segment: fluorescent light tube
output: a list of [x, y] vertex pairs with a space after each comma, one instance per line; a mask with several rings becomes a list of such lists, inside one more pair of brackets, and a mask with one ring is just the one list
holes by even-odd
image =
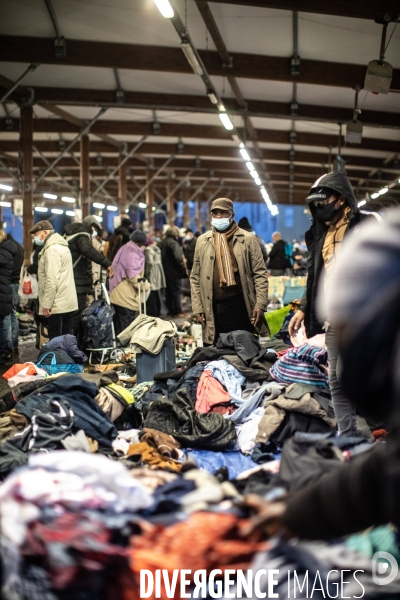
[[68, 216], [73, 217], [75, 216], [75, 212], [73, 211], [69, 211], [67, 210], [65, 214]]
[[41, 213], [48, 212], [48, 208], [40, 206], [36, 206], [38, 207], [35, 207], [35, 211], [38, 212], [43, 212]]
[[379, 192], [378, 191], [379, 195], [383, 195], [383, 194], [387, 193], [389, 188], [386, 187], [382, 188]]
[[241, 147], [240, 152], [241, 155], [245, 161], [251, 161], [251, 159], [246, 149]]
[[379, 195], [379, 192], [378, 192], [371, 194], [371, 199], [375, 199], [379, 197], [380, 193]]
[[99, 209], [104, 209], [105, 207], [105, 205], [104, 204], [95, 202], [94, 204], [93, 202], [93, 207]]
[[57, 195], [52, 194], [48, 193], [44, 193], [43, 196], [45, 198], [55, 200], [57, 199]]
[[12, 187], [4, 184], [0, 184], [0, 189], [7, 191], [12, 191], [13, 189]]
[[10, 202], [2, 201], [0, 203], [1, 208], [2, 207], [10, 208], [11, 207], [11, 203]]
[[365, 205], [367, 202], [366, 200], [363, 200], [359, 202], [358, 205], [359, 208]]
[[259, 178], [258, 172], [254, 170], [250, 172], [250, 174], [253, 178], [254, 179]]
[[118, 209], [119, 208], [113, 205], [107, 205], [107, 210], [112, 211], [117, 211]]
[[221, 112], [223, 113], [219, 113], [219, 117], [222, 123], [227, 130], [232, 130], [234, 127], [227, 113]]
[[218, 105], [218, 110], [221, 112], [226, 112], [226, 110], [224, 105], [221, 101]]
[[255, 178], [255, 183], [260, 186], [262, 185], [262, 182], [260, 178], [258, 177], [259, 178]]
[[159, 10], [163, 17], [169, 19], [174, 17], [174, 11], [169, 1], [170, 0], [154, 0], [154, 2]]
[[194, 73], [200, 76], [203, 75], [203, 69], [200, 64], [196, 56], [195, 52], [193, 48], [189, 42], [182, 42], [181, 47], [186, 57], [186, 58]]
[[68, 203], [75, 203], [75, 198], [69, 197], [68, 197], [63, 196], [62, 198], [61, 196], [61, 200]]
[[214, 91], [212, 90], [208, 90], [207, 93], [207, 95], [210, 100], [212, 104], [218, 104], [218, 99]]
[[254, 164], [253, 166], [252, 162], [246, 162], [246, 167], [247, 167], [249, 171], [253, 171], [255, 170], [254, 168]]
[[53, 208], [55, 209], [51, 209], [51, 212], [54, 214], [58, 214], [60, 215], [64, 213], [65, 212], [61, 209]]
[[138, 204], [139, 208], [145, 209], [147, 208], [147, 204], [143, 203], [144, 202], [139, 202]]

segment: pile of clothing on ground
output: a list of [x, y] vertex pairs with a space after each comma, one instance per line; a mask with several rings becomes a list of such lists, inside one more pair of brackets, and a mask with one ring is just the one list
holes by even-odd
[[[153, 380], [128, 389], [114, 369], [96, 373], [58, 374], [16, 385], [0, 397], [0, 485], [1, 555], [3, 566], [2, 597], [8, 600], [139, 599], [140, 569], [166, 569], [172, 575], [173, 569], [272, 569], [327, 572], [333, 569], [363, 569], [362, 583], [366, 591], [376, 594], [371, 571], [372, 544], [337, 540], [335, 544], [288, 542], [277, 537], [267, 541], [259, 532], [247, 533], [249, 510], [243, 504], [243, 497], [251, 492], [270, 499], [287, 496], [372, 448], [373, 442], [359, 438], [346, 439], [335, 437], [335, 424], [326, 377], [326, 350], [305, 344], [293, 350], [261, 347], [257, 339], [245, 331], [221, 335], [215, 347], [198, 348], [183, 369], [154, 375]], [[396, 553], [397, 544], [391, 528], [382, 528], [389, 552]], [[279, 597], [287, 598], [288, 576], [279, 579]], [[394, 582], [381, 592], [400, 594], [400, 583]], [[269, 586], [266, 578], [260, 585], [265, 591]]]

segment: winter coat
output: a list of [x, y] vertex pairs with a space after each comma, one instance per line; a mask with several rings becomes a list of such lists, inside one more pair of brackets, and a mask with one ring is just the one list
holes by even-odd
[[[306, 290], [301, 301], [300, 308], [305, 314], [304, 322], [306, 331], [308, 338], [323, 332], [322, 324], [316, 314], [316, 298], [319, 282], [324, 272], [324, 263], [322, 255], [322, 251], [326, 234], [328, 230], [329, 226], [319, 222], [316, 218], [316, 208], [311, 201], [309, 207], [313, 221], [311, 226], [305, 235], [305, 240], [308, 248], [307, 267], [307, 281]], [[357, 201], [352, 188], [346, 176], [340, 173], [329, 173], [318, 180], [318, 187], [328, 187], [345, 196], [350, 207], [349, 220], [348, 226], [345, 233], [345, 237], [364, 220], [371, 217], [371, 213], [362, 213], [358, 208]]]
[[146, 300], [149, 292], [150, 292], [150, 284], [147, 282], [138, 284], [138, 279], [143, 278], [143, 272], [136, 276], [128, 279], [124, 279], [114, 288], [110, 294], [110, 300], [112, 304], [126, 308], [127, 308], [133, 311], [140, 311], [139, 294], [139, 286], [140, 284], [141, 300], [142, 302]]
[[11, 240], [6, 240], [0, 243], [0, 316], [4, 317], [11, 313], [13, 302], [13, 291], [11, 286], [11, 282], [14, 265], [14, 260], [17, 254], [17, 249], [15, 243]]
[[11, 281], [12, 284], [19, 284], [22, 266], [24, 261], [24, 250], [21, 244], [19, 244], [10, 234], [6, 237], [15, 244], [17, 250], [17, 254], [14, 258], [14, 264]]
[[[252, 315], [252, 311], [256, 308], [265, 311], [268, 303], [268, 276], [258, 241], [254, 235], [239, 228], [233, 236], [233, 252], [236, 259], [249, 319]], [[213, 280], [215, 253], [213, 232], [209, 231], [198, 238], [195, 254], [193, 268], [190, 276], [192, 308], [194, 314], [204, 313], [206, 321], [202, 334], [204, 343], [213, 344], [215, 337], [215, 324], [213, 310]], [[260, 335], [268, 335], [269, 331], [264, 320], [259, 329]]]
[[269, 255], [268, 268], [270, 270], [284, 270], [290, 267], [288, 260], [285, 254], [285, 246], [286, 242], [283, 240], [278, 240], [273, 246]]
[[166, 288], [166, 284], [164, 270], [162, 264], [161, 249], [156, 245], [153, 244], [145, 248], [145, 276], [151, 285], [151, 290], [155, 291]]
[[192, 270], [196, 245], [197, 243], [197, 238], [195, 237], [190, 240], [189, 241], [184, 243], [183, 250], [185, 257], [187, 261], [187, 267], [190, 272]]
[[81, 223], [75, 223], [65, 226], [65, 237], [72, 255], [73, 271], [76, 289], [77, 294], [90, 294], [93, 288], [92, 269], [92, 262], [99, 264], [106, 269], [112, 264], [111, 261], [93, 247], [90, 234], [87, 227]]
[[171, 236], [167, 236], [163, 241], [161, 245], [162, 259], [162, 263], [166, 279], [178, 279], [185, 278], [186, 274], [183, 259], [183, 251], [177, 240]]
[[39, 255], [38, 272], [38, 288], [39, 314], [43, 314], [43, 309], [50, 309], [52, 314], [68, 313], [77, 310], [78, 306], [73, 273], [71, 254], [67, 242], [62, 236], [57, 233], [52, 233], [47, 237], [44, 245]]

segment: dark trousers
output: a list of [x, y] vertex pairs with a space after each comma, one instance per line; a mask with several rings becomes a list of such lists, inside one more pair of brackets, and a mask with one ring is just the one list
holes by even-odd
[[75, 336], [78, 329], [79, 324], [81, 320], [83, 311], [86, 307], [87, 295], [86, 293], [82, 294], [77, 294], [78, 305], [78, 309], [72, 313], [71, 321], [71, 325]]
[[68, 312], [70, 313], [51, 314], [48, 320], [48, 328], [49, 340], [54, 338], [62, 335], [71, 334], [72, 332], [71, 320], [72, 312]]
[[236, 330], [245, 330], [254, 333], [254, 329], [249, 318], [243, 294], [240, 294], [230, 299], [220, 302], [214, 302], [214, 313], [216, 336], [216, 341], [220, 333], [229, 333]]
[[134, 311], [130, 309], [123, 307], [114, 304], [115, 313], [114, 318], [114, 326], [116, 335], [118, 335], [128, 327], [130, 326], [133, 321], [138, 315], [138, 311]]
[[149, 316], [156, 317], [160, 317], [161, 311], [161, 294], [159, 290], [155, 290], [150, 292], [149, 296], [146, 302], [146, 311]]
[[181, 302], [182, 284], [182, 280], [177, 278], [168, 278], [166, 282], [166, 301], [168, 313], [170, 315], [179, 315], [182, 311]]
[[333, 407], [337, 421], [338, 428], [340, 436], [357, 437], [357, 429], [356, 412], [354, 407], [345, 395], [339, 380], [340, 372], [340, 360], [337, 339], [337, 335], [335, 329], [330, 325], [326, 335], [326, 343], [329, 361], [329, 382]]

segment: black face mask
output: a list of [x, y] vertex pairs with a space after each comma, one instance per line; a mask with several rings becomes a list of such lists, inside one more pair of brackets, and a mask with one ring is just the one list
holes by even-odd
[[330, 203], [325, 206], [316, 206], [316, 216], [317, 220], [323, 223], [329, 222], [333, 220], [337, 215], [340, 211], [342, 207], [336, 208], [337, 200]]

